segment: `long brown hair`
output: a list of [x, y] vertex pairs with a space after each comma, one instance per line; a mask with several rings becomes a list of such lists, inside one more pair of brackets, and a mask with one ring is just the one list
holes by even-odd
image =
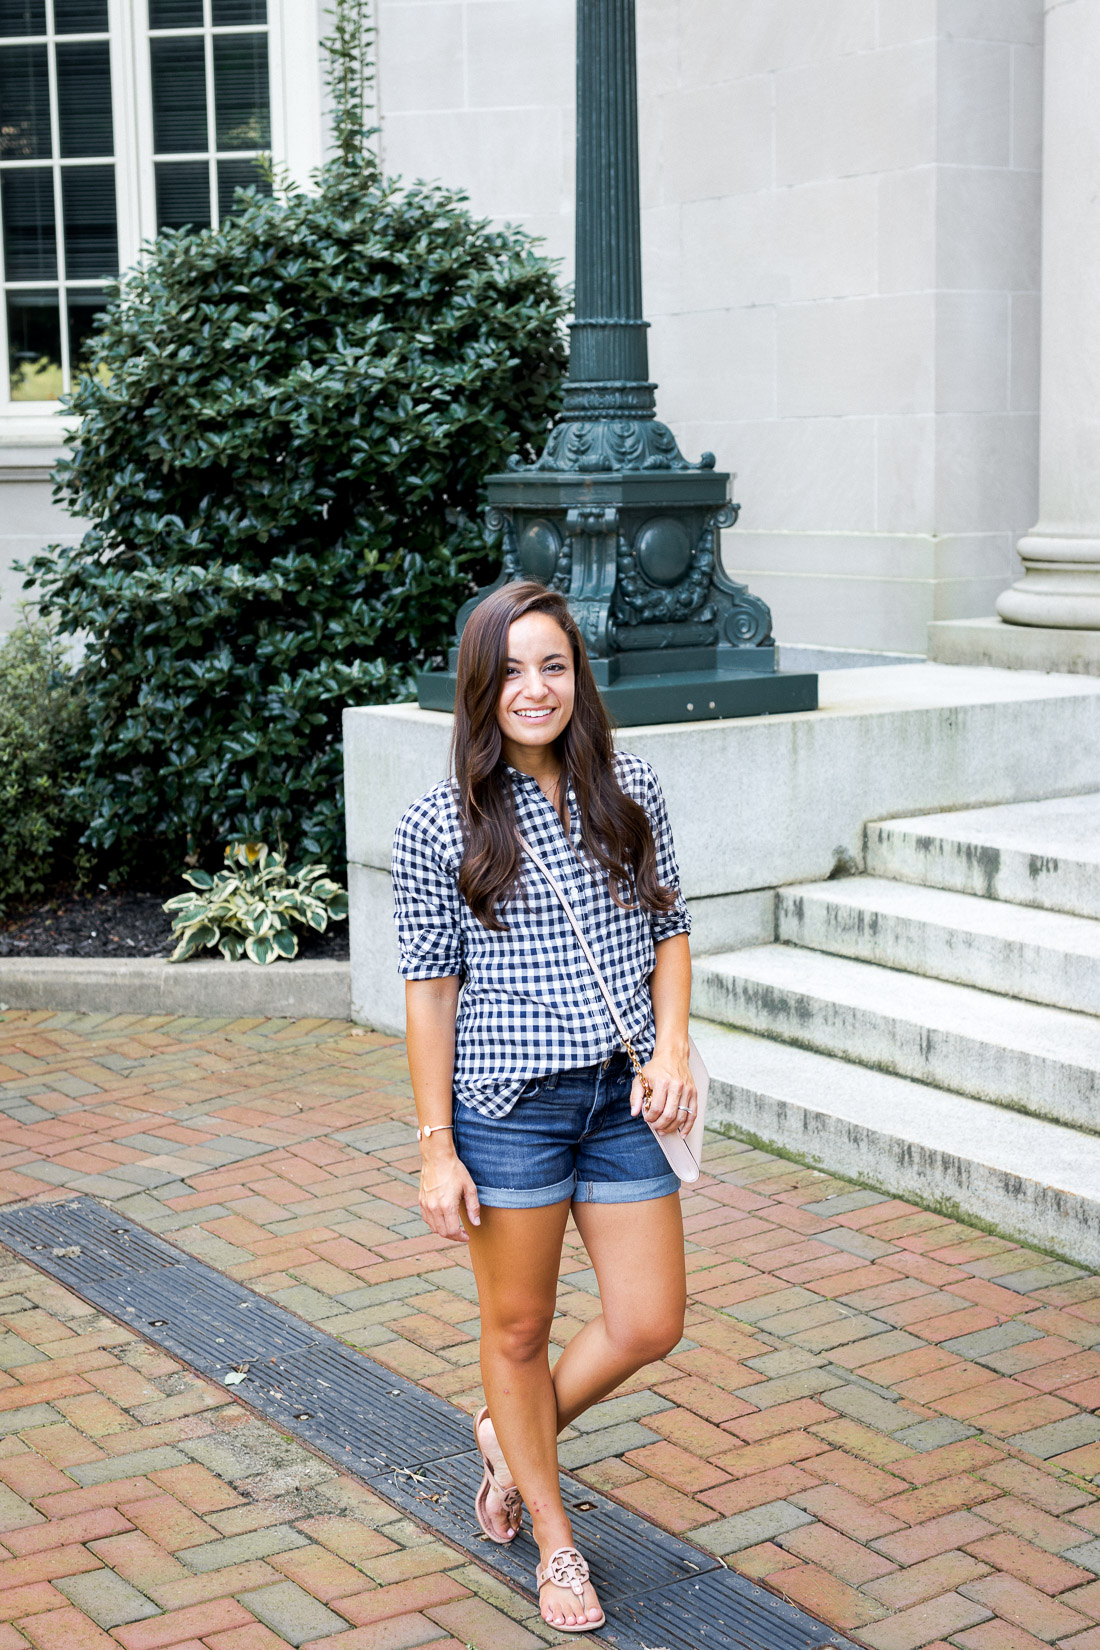
[[506, 929], [497, 907], [519, 887], [522, 861], [497, 709], [506, 679], [509, 629], [516, 620], [532, 612], [545, 613], [563, 629], [572, 650], [575, 678], [574, 713], [557, 742], [564, 783], [571, 781], [579, 808], [582, 843], [590, 856], [607, 872], [610, 895], [622, 907], [638, 904], [652, 912], [669, 910], [676, 896], [658, 882], [653, 834], [646, 811], [622, 790], [614, 771], [611, 727], [592, 674], [584, 643], [564, 597], [532, 580], [502, 586], [475, 608], [463, 631], [459, 651], [452, 756], [466, 846], [457, 887], [478, 920], [491, 929]]

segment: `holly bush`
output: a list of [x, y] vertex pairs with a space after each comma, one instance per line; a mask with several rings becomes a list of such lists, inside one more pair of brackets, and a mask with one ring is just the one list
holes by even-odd
[[476, 220], [462, 195], [438, 186], [385, 179], [365, 144], [347, 141], [308, 191], [281, 182], [272, 197], [245, 192], [220, 230], [164, 232], [116, 291], [99, 326], [90, 372], [70, 400], [81, 421], [58, 473], [58, 498], [90, 526], [76, 546], [53, 546], [29, 567], [41, 608], [55, 626], [85, 640], [80, 677], [93, 735], [80, 782], [90, 845], [125, 865], [198, 863], [228, 840], [280, 840], [294, 856], [343, 860], [341, 712], [345, 706], [408, 698], [415, 670], [443, 657], [458, 606], [493, 570], [478, 516], [483, 476], [540, 449], [557, 406], [565, 362], [564, 301], [552, 267], [525, 233]]

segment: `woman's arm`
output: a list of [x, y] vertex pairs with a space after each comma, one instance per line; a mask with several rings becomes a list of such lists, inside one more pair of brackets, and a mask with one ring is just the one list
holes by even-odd
[[473, 1180], [456, 1154], [451, 1129], [435, 1131], [438, 1125], [451, 1124], [456, 1022], [459, 982], [457, 975], [406, 982], [407, 1052], [419, 1126], [431, 1126], [433, 1133], [419, 1142], [422, 1159], [419, 1201], [423, 1217], [434, 1233], [456, 1241], [469, 1242], [460, 1218], [460, 1209], [464, 1202], [468, 1220], [474, 1225], [480, 1224], [479, 1202]]
[[[655, 965], [649, 981], [654, 1014], [656, 1037], [653, 1056], [644, 1069], [653, 1091], [646, 1119], [661, 1133], [686, 1125], [691, 1121], [697, 1097], [695, 1084], [689, 1069], [688, 1026], [691, 980], [691, 962], [688, 935], [680, 933], [658, 942], [655, 948]], [[631, 1093], [631, 1110], [635, 1116], [642, 1110], [643, 1094], [641, 1082], [636, 1077]], [[676, 1109], [687, 1106], [691, 1112]]]

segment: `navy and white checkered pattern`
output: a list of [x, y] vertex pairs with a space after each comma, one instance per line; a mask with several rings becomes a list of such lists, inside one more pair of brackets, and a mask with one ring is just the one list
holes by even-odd
[[[534, 1078], [604, 1060], [622, 1045], [573, 930], [546, 879], [528, 862], [521, 891], [504, 912], [507, 932], [490, 931], [477, 921], [458, 892], [457, 877], [464, 849], [454, 784], [449, 780], [435, 787], [408, 809], [395, 832], [392, 871], [402, 976], [416, 980], [458, 975], [463, 982], [458, 1015], [454, 1089], [456, 1100], [491, 1118], [507, 1115], [523, 1087]], [[644, 1063], [654, 1051], [654, 1021], [649, 986], [658, 941], [690, 931], [664, 799], [653, 768], [637, 756], [621, 753], [614, 758], [620, 786], [646, 810], [654, 834], [659, 882], [678, 892], [671, 911], [653, 916], [638, 908], [625, 910], [611, 899], [605, 873], [581, 852], [579, 806], [571, 786], [568, 790], [569, 840], [555, 811], [533, 778], [509, 768], [518, 825], [563, 885], [613, 993], [635, 1049]]]

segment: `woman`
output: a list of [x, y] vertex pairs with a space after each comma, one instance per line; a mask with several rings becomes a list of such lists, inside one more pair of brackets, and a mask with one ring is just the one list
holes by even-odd
[[[562, 1504], [556, 1434], [642, 1366], [668, 1353], [682, 1335], [686, 1292], [679, 1184], [646, 1121], [661, 1132], [691, 1127], [697, 1096], [688, 1066], [689, 928], [661, 791], [651, 767], [637, 757], [616, 753], [580, 635], [563, 597], [531, 581], [504, 586], [473, 610], [460, 645], [453, 751], [454, 775], [411, 806], [396, 831], [393, 862], [396, 917], [406, 989], [408, 1051], [422, 1151], [420, 1208], [433, 1232], [470, 1245], [481, 1313], [481, 1367], [487, 1403], [473, 1423], [486, 1471], [474, 1510], [487, 1536], [501, 1544], [515, 1538], [525, 1503], [541, 1555], [536, 1578], [543, 1620], [561, 1632], [592, 1632], [605, 1620]], [[570, 1209], [596, 1271], [602, 1310], [568, 1344], [551, 1372], [548, 1357], [560, 1256]], [[520, 844], [521, 833], [563, 886], [614, 994], [646, 1081], [636, 1077], [560, 901]]]

